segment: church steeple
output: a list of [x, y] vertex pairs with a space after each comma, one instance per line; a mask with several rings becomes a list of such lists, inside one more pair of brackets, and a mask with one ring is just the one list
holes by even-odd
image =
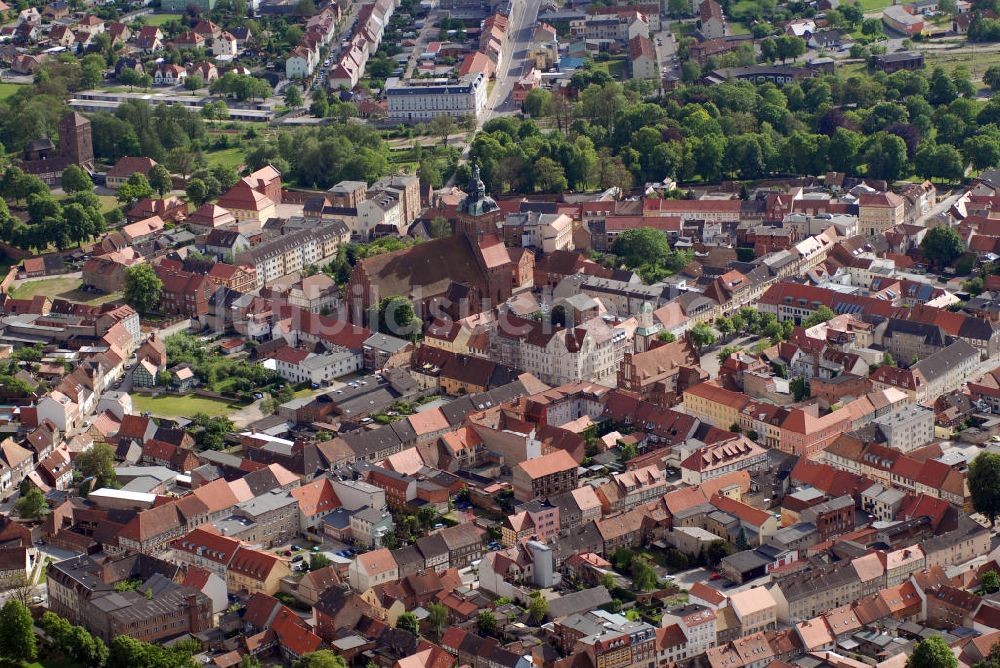
[[647, 301], [642, 304], [640, 312], [637, 318], [638, 326], [635, 331], [633, 343], [634, 352], [639, 353], [650, 349], [653, 339], [657, 336], [660, 329], [659, 325], [654, 322], [653, 310], [653, 305]]
[[479, 164], [473, 163], [470, 179], [466, 187], [466, 196], [458, 206], [458, 231], [477, 241], [487, 234], [497, 234], [497, 225], [501, 218], [500, 208], [494, 199], [487, 194], [485, 185], [481, 178]]

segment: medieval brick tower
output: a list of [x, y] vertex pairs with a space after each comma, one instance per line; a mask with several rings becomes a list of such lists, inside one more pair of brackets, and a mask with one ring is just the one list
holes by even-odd
[[76, 164], [89, 171], [93, 171], [94, 157], [91, 123], [86, 117], [79, 113], [73, 112], [62, 119], [58, 126], [60, 141], [60, 154], [71, 163]]
[[465, 235], [473, 242], [477, 242], [487, 235], [498, 235], [497, 225], [502, 219], [503, 215], [495, 200], [486, 193], [485, 185], [481, 179], [478, 165], [473, 164], [472, 176], [466, 188], [467, 195], [463, 201], [459, 204], [457, 212], [456, 232]]

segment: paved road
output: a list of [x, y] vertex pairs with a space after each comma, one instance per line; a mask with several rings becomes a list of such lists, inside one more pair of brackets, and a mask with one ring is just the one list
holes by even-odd
[[[509, 33], [510, 37], [499, 68], [496, 73], [494, 84], [483, 111], [480, 115], [476, 127], [477, 131], [488, 121], [500, 115], [517, 111], [512, 100], [512, 90], [515, 83], [530, 71], [532, 65], [528, 59], [534, 27], [537, 21], [541, 0], [515, 0], [509, 23]], [[472, 134], [463, 148], [459, 163], [467, 161], [471, 147]], [[455, 183], [454, 173], [446, 185], [450, 187]]]
[[480, 117], [479, 127], [503, 111], [515, 111], [511, 97], [513, 85], [531, 70], [531, 65], [527, 58], [531, 43], [532, 35], [537, 19], [541, 0], [520, 0], [514, 3], [509, 24], [510, 37], [503, 61], [497, 71], [495, 84], [484, 112]]

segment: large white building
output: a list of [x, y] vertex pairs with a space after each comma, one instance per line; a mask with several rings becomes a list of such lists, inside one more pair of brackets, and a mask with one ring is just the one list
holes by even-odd
[[485, 106], [487, 97], [487, 80], [483, 73], [466, 75], [456, 84], [443, 79], [414, 80], [409, 82], [403, 82], [396, 78], [387, 79], [385, 88], [388, 104], [388, 119], [395, 122], [412, 123], [427, 121], [436, 116], [448, 114], [457, 117], [468, 115], [479, 116]]
[[361, 368], [361, 356], [345, 348], [339, 347], [333, 350], [321, 353], [313, 353], [300, 348], [286, 346], [276, 351], [273, 358], [276, 372], [289, 382], [298, 383], [307, 382], [318, 385], [357, 371]]
[[492, 337], [490, 359], [527, 371], [549, 385], [557, 386], [584, 380], [599, 382], [614, 377], [628, 341], [627, 333], [619, 328], [612, 328], [598, 317], [571, 328], [555, 327], [546, 322], [516, 320], [511, 317], [504, 325], [498, 326]]

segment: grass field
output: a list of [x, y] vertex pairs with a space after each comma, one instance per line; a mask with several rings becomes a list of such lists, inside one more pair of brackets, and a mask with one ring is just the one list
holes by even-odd
[[222, 415], [229, 409], [234, 409], [238, 406], [226, 401], [193, 395], [178, 396], [174, 395], [162, 395], [155, 397], [143, 394], [133, 393], [132, 398], [134, 409], [138, 412], [148, 412], [154, 415], [166, 417], [190, 417], [200, 412], [212, 415]]
[[244, 151], [238, 147], [235, 147], [226, 149], [208, 152], [204, 153], [209, 167], [219, 166], [237, 168], [244, 163], [245, 155]]
[[948, 71], [952, 70], [961, 65], [971, 72], [974, 80], [980, 80], [989, 66], [1000, 64], [1000, 51], [977, 51], [973, 53], [966, 51], [942, 50], [923, 50], [928, 69], [939, 66]]
[[859, 0], [858, 4], [859, 4], [863, 12], [872, 12], [884, 9], [886, 7], [892, 4], [892, 0]]
[[183, 16], [179, 14], [155, 14], [151, 15], [146, 15], [143, 17], [146, 25], [156, 26], [160, 26], [172, 20], [180, 20]]
[[101, 203], [101, 212], [106, 213], [120, 206], [120, 204], [115, 196], [105, 195], [97, 195]]
[[96, 305], [116, 300], [121, 297], [120, 293], [105, 294], [88, 292], [79, 289], [81, 282], [80, 278], [63, 277], [55, 277], [26, 281], [14, 287], [10, 293], [10, 297], [18, 299], [28, 299], [41, 295], [47, 296], [51, 299], [60, 298], [76, 302]]
[[[106, 213], [121, 206], [116, 197], [112, 195], [96, 195], [100, 201], [101, 213]], [[65, 199], [69, 195], [63, 195], [56, 198], [59, 200]]]
[[26, 84], [6, 83], [0, 83], [0, 101], [4, 100], [13, 95], [22, 88]]

